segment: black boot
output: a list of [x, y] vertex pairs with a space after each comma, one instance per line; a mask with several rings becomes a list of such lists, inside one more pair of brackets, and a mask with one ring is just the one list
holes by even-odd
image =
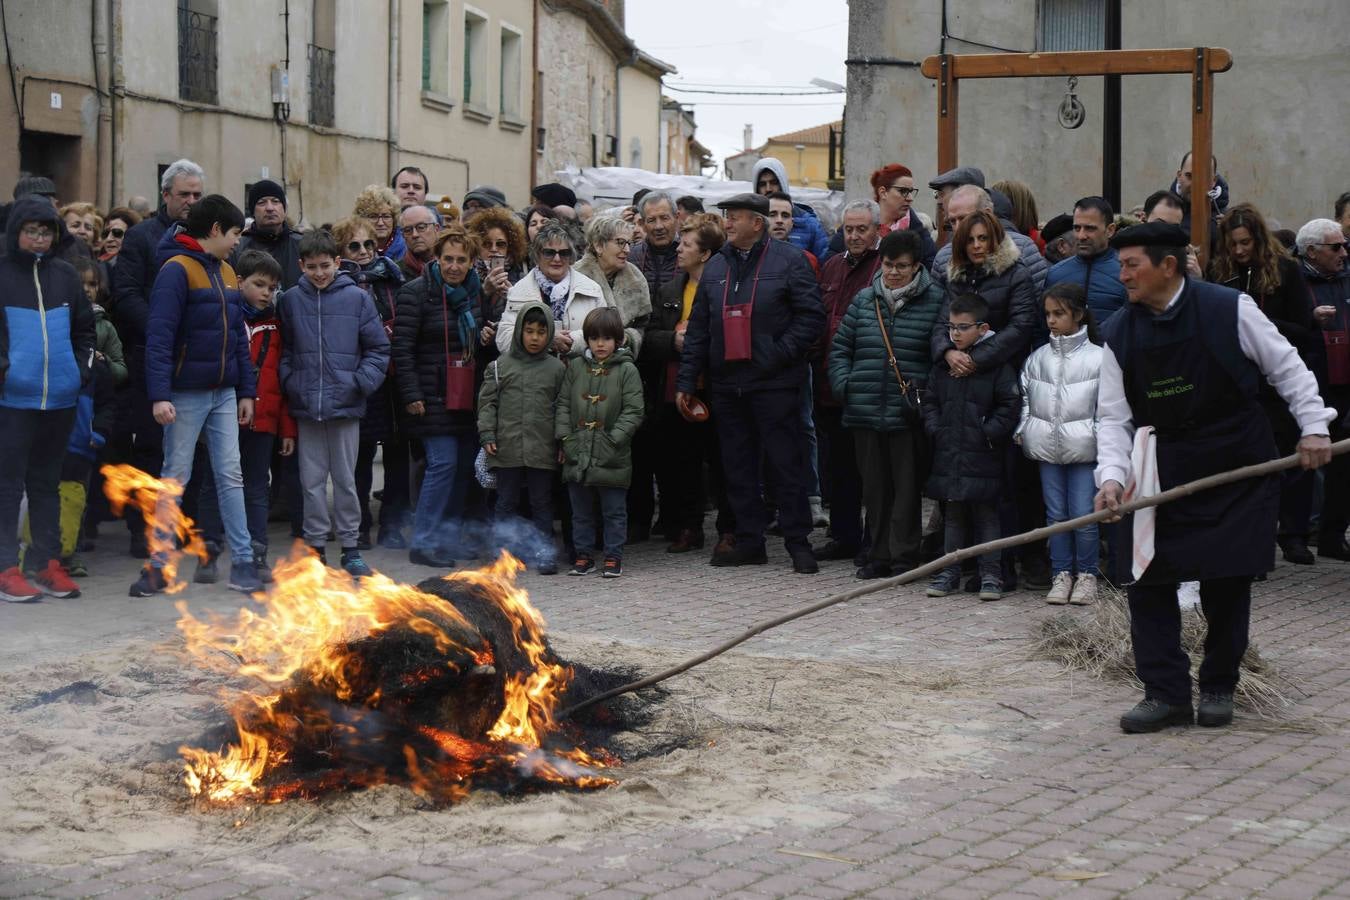
[[1125, 733], [1149, 733], [1156, 732], [1173, 725], [1191, 725], [1193, 721], [1193, 711], [1189, 702], [1183, 705], [1173, 705], [1151, 698], [1146, 698], [1121, 717], [1120, 726]]
[[1196, 718], [1197, 723], [1204, 727], [1217, 727], [1226, 726], [1232, 723], [1233, 715], [1233, 694], [1220, 692], [1202, 692]]
[[1290, 535], [1279, 538], [1278, 542], [1283, 554], [1284, 559], [1290, 563], [1302, 565], [1315, 565], [1315, 557], [1308, 547], [1304, 536]]
[[196, 584], [215, 584], [218, 579], [217, 560], [221, 550], [220, 545], [213, 542], [206, 542], [205, 546], [207, 554], [206, 560], [199, 561], [193, 580]]

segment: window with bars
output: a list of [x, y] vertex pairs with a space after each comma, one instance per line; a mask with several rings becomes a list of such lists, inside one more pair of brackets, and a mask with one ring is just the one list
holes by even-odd
[[335, 98], [336, 0], [313, 0], [312, 41], [307, 47], [308, 69], [308, 96], [309, 122], [316, 126], [333, 127], [335, 123]]
[[1106, 31], [1106, 4], [1098, 0], [1037, 0], [1037, 51], [1047, 52], [1100, 50], [1105, 49]]
[[211, 104], [218, 103], [217, 80], [217, 26], [216, 5], [208, 0], [179, 0], [177, 9], [178, 19], [178, 57], [179, 97], [187, 101]]

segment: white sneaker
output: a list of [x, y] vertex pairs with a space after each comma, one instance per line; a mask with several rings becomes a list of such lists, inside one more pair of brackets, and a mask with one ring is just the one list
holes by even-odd
[[1196, 609], [1200, 604], [1200, 599], [1199, 582], [1194, 581], [1181, 583], [1178, 592], [1179, 607], [1183, 610]]
[[827, 527], [830, 523], [829, 516], [825, 511], [820, 497], [809, 497], [809, 504], [813, 527]]
[[1069, 599], [1069, 604], [1085, 606], [1093, 604], [1097, 598], [1097, 580], [1096, 576], [1084, 574], [1078, 576]]
[[1055, 605], [1063, 605], [1069, 602], [1071, 593], [1075, 587], [1072, 575], [1068, 572], [1060, 572], [1054, 576], [1051, 587], [1045, 599], [1048, 604]]

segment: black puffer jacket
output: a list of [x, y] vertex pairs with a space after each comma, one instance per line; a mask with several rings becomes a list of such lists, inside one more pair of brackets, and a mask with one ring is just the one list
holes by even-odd
[[301, 275], [301, 267], [298, 249], [302, 235], [283, 222], [281, 230], [274, 235], [258, 231], [255, 226], [243, 232], [240, 240], [230, 259], [231, 266], [237, 268], [238, 257], [244, 252], [251, 249], [265, 252], [272, 256], [283, 271], [281, 290], [288, 290], [297, 284]]
[[146, 324], [148, 320], [150, 292], [159, 269], [158, 246], [166, 230], [174, 223], [163, 206], [155, 215], [133, 226], [125, 235], [117, 266], [113, 270], [113, 298], [112, 317], [124, 346], [130, 384], [144, 389], [145, 377], [144, 359]]
[[[393, 327], [392, 362], [400, 407], [405, 409], [401, 422], [405, 432], [413, 436], [477, 435], [474, 409], [451, 411], [445, 409], [446, 379], [450, 360], [463, 360], [465, 350], [453, 310], [443, 303], [441, 293], [429, 273], [424, 271], [423, 276], [403, 285], [397, 296], [397, 314]], [[480, 308], [479, 284], [475, 273], [470, 272], [466, 285], [475, 314]], [[425, 403], [425, 415], [418, 416], [406, 414], [406, 405], [418, 401]]]
[[933, 467], [926, 491], [929, 497], [942, 500], [977, 501], [996, 501], [1002, 488], [1005, 447], [1019, 420], [1021, 405], [1017, 375], [1011, 366], [1003, 363], [992, 369], [981, 369], [971, 376], [954, 378], [944, 361], [932, 370], [923, 407], [924, 428], [934, 441]]
[[1030, 351], [1033, 337], [1041, 320], [1040, 300], [1033, 278], [1016, 245], [1010, 237], [1005, 237], [1004, 243], [979, 266], [950, 266], [946, 274], [947, 294], [932, 333], [933, 361], [938, 363], [953, 346], [949, 334], [949, 310], [951, 298], [963, 293], [979, 294], [989, 306], [988, 320], [993, 336], [978, 343], [971, 351], [972, 360], [983, 370], [1006, 362], [1019, 369]]
[[[363, 267], [350, 260], [342, 260], [340, 268], [370, 295], [392, 345], [396, 297], [403, 284], [402, 271], [387, 257], [377, 256], [371, 263]], [[397, 386], [391, 357], [391, 370], [382, 386], [367, 399], [367, 407], [360, 424], [360, 440], [365, 443], [386, 441], [393, 438], [401, 423]]]

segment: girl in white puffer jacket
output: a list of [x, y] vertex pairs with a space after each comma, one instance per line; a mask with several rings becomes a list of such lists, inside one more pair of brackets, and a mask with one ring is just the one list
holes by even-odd
[[[1098, 384], [1103, 352], [1082, 286], [1060, 282], [1046, 292], [1043, 303], [1050, 341], [1033, 351], [1020, 374], [1024, 408], [1015, 437], [1026, 456], [1040, 464], [1042, 490], [1049, 525], [1092, 513], [1095, 483]], [[1087, 605], [1096, 600], [1099, 540], [1096, 524], [1048, 539], [1053, 580], [1047, 603]]]

